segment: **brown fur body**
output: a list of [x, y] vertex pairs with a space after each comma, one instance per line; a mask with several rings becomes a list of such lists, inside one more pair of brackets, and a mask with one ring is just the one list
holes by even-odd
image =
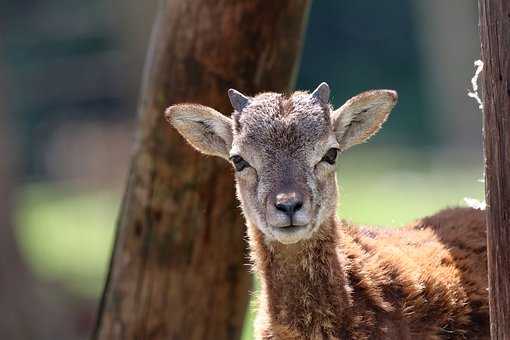
[[335, 110], [329, 102], [330, 88], [322, 82], [312, 93], [298, 91], [290, 95], [263, 93], [250, 98], [231, 88], [228, 94], [235, 111], [230, 119], [211, 108], [193, 104], [181, 104], [170, 107], [166, 113], [168, 120], [198, 151], [230, 160], [236, 171], [236, 189], [248, 226], [248, 233], [254, 268], [262, 284], [257, 321], [257, 338], [264, 339], [489, 339], [485, 219], [482, 211], [464, 208], [448, 209], [401, 229], [392, 230], [359, 228], [334, 219], [338, 200], [335, 165], [337, 154], [365, 141], [379, 130], [397, 101], [397, 92], [389, 90], [372, 90], [357, 95]]
[[256, 325], [258, 337], [262, 339], [489, 339], [485, 216], [483, 211], [465, 208], [446, 210], [401, 229], [371, 229], [357, 228], [344, 222], [331, 220], [314, 238], [292, 246], [265, 241], [261, 232], [254, 225], [248, 228], [253, 262], [262, 284]]

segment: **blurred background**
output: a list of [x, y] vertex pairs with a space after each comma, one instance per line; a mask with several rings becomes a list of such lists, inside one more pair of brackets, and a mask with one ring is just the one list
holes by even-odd
[[[90, 335], [109, 260], [115, 223], [125, 182], [136, 119], [137, 104], [144, 59], [157, 1], [116, 0], [112, 1], [0, 0], [0, 201], [0, 329], [3, 322], [17, 323], [20, 315], [36, 324], [45, 323], [48, 329], [61, 326], [65, 339], [84, 339]], [[313, 3], [296, 88], [311, 89], [324, 80], [333, 88], [332, 101], [336, 107], [355, 94], [371, 88], [389, 88], [399, 91], [399, 103], [382, 131], [367, 144], [357, 147], [341, 156], [338, 167], [341, 192], [339, 215], [356, 222], [398, 226], [448, 205], [464, 205], [464, 197], [483, 198], [481, 129], [482, 115], [476, 103], [466, 95], [474, 72], [473, 61], [479, 58], [478, 18], [476, 0], [450, 0], [447, 6], [440, 0], [397, 0], [389, 2], [320, 0]], [[251, 331], [247, 326], [244, 337], [249, 340]]]

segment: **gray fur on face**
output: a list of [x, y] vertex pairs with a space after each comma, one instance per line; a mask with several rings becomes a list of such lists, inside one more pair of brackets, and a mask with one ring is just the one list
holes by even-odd
[[344, 150], [367, 139], [378, 131], [396, 102], [396, 92], [387, 90], [378, 90], [366, 92], [350, 99], [340, 108], [335, 111], [329, 103], [329, 86], [323, 82], [313, 93], [295, 92], [289, 96], [277, 93], [263, 93], [251, 98], [229, 89], [229, 97], [235, 110], [231, 120], [211, 109], [200, 105], [183, 104], [170, 107], [167, 111], [167, 119], [196, 149], [205, 153], [245, 162], [236, 172], [237, 193], [249, 226], [261, 230], [268, 241], [276, 241], [287, 244], [313, 237], [325, 220], [335, 215], [337, 196], [335, 173], [335, 165], [323, 160], [330, 149]]
[[[327, 151], [338, 146], [331, 124], [330, 117], [331, 108], [329, 104], [324, 105], [307, 92], [296, 92], [289, 97], [275, 93], [266, 93], [256, 96], [242, 112], [235, 112], [233, 116], [234, 134], [231, 155], [239, 155], [249, 162], [251, 167], [237, 173], [237, 187], [246, 216], [270, 238], [286, 243], [292, 243], [309, 236], [322, 221], [318, 214], [322, 205], [335, 205], [330, 203], [326, 204], [327, 199], [336, 201], [336, 196], [324, 197], [318, 188], [325, 185], [321, 182], [329, 179], [331, 187], [335, 188], [334, 173], [335, 166], [330, 164], [317, 164]], [[290, 223], [289, 216], [275, 208], [276, 196], [282, 193], [298, 193], [302, 198], [303, 207], [294, 214], [292, 224], [297, 227], [294, 233], [286, 228]]]

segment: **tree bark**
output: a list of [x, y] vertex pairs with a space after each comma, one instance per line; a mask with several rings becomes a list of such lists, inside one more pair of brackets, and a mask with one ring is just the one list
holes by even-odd
[[248, 300], [248, 291], [251, 282], [246, 263], [243, 222], [234, 195], [232, 171], [228, 165], [220, 160], [204, 157], [193, 151], [164, 121], [163, 109], [178, 102], [195, 102], [211, 106], [226, 114], [232, 112], [225, 91], [231, 86], [251, 95], [259, 91], [288, 91], [292, 87], [300, 53], [309, 5], [309, 0], [249, 1], [217, 0], [164, 0], [161, 5], [155, 24], [146, 64], [145, 76], [139, 112], [140, 118], [137, 137], [126, 191], [117, 228], [117, 235], [108, 279], [106, 284], [95, 334], [95, 339], [236, 339], [240, 336]]
[[479, 0], [480, 20], [480, 31], [482, 50], [482, 59], [484, 63], [484, 74], [482, 80], [482, 85], [484, 97], [484, 138], [487, 210], [489, 286], [491, 329], [492, 339], [510, 339], [510, 184], [510, 3], [506, 0]]

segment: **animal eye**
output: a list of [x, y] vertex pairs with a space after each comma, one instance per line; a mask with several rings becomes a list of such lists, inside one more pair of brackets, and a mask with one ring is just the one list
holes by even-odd
[[233, 155], [235, 156], [230, 157], [230, 159], [232, 162], [236, 171], [241, 171], [246, 168], [251, 166], [250, 165], [250, 164], [242, 158], [242, 157], [238, 155]]
[[322, 161], [324, 161], [332, 165], [335, 164], [338, 152], [338, 149], [336, 148], [332, 148], [328, 150], [321, 160]]

